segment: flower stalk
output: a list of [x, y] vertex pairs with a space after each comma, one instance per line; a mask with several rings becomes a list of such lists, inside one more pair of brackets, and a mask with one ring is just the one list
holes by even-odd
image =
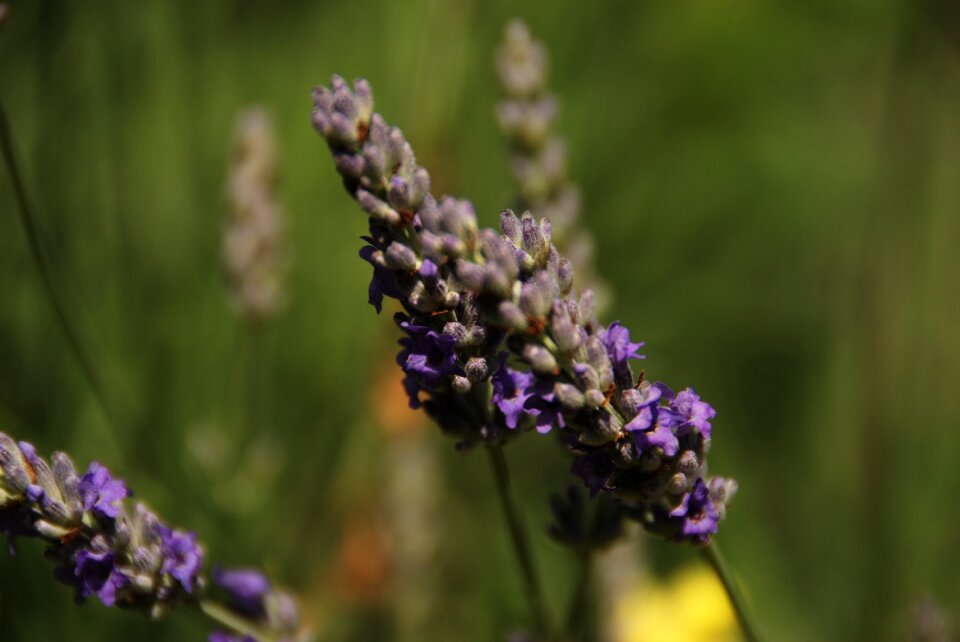
[[738, 622], [747, 642], [760, 642], [760, 637], [747, 608], [747, 603], [736, 579], [728, 567], [724, 558], [715, 540], [701, 548], [702, 553], [722, 584], [736, 615]]
[[489, 446], [487, 452], [497, 490], [499, 500], [509, 529], [512, 545], [524, 578], [525, 592], [529, 602], [531, 615], [535, 632], [541, 635], [547, 634], [550, 628], [541, 586], [527, 532], [512, 489], [507, 462], [501, 446]]

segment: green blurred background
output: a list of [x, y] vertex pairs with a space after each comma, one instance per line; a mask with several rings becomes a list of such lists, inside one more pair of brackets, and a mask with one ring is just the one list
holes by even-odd
[[[560, 128], [570, 141], [572, 174], [585, 191], [585, 224], [596, 236], [599, 270], [616, 292], [609, 320], [621, 319], [646, 341], [648, 377], [694, 387], [717, 408], [711, 471], [738, 478], [742, 487], [718, 539], [750, 593], [759, 622], [771, 640], [906, 640], [916, 599], [930, 595], [951, 613], [960, 610], [960, 465], [960, 80], [960, 10], [949, 0], [588, 2], [424, 1], [402, 2], [42, 2], [15, 2], [0, 34], [0, 87], [54, 260], [65, 277], [120, 417], [109, 424], [67, 347], [29, 254], [6, 175], [0, 188], [0, 430], [34, 441], [43, 452], [66, 448], [81, 462], [99, 457], [172, 522], [198, 530], [214, 561], [264, 565], [305, 597], [306, 614], [330, 640], [380, 640], [398, 636], [397, 593], [380, 586], [402, 560], [390, 562], [379, 524], [394, 509], [389, 491], [407, 439], [383, 432], [395, 407], [392, 323], [365, 303], [370, 268], [355, 256], [365, 224], [338, 182], [325, 146], [309, 125], [310, 89], [334, 73], [371, 80], [380, 112], [405, 130], [437, 190], [471, 198], [487, 225], [512, 198], [504, 145], [492, 115], [499, 92], [491, 57], [507, 18], [521, 16], [552, 53], [552, 85], [564, 100]], [[521, 588], [482, 455], [459, 455], [429, 427], [417, 451], [433, 464], [425, 484], [434, 491], [429, 586], [434, 587], [420, 640], [487, 640], [525, 620]], [[244, 332], [226, 303], [219, 249], [233, 120], [249, 104], [263, 104], [276, 119], [291, 252], [286, 311], [258, 337], [256, 422], [242, 431]], [[75, 609], [69, 590], [56, 583], [37, 543], [22, 542], [16, 557], [0, 556], [0, 640], [200, 640], [208, 624], [188, 613], [154, 623], [92, 603]], [[533, 434], [509, 449], [555, 614], [569, 591], [575, 564], [545, 536], [547, 496], [566, 482], [566, 460]], [[646, 555], [660, 574], [695, 557], [690, 549], [650, 542]], [[122, 463], [108, 435], [128, 454]]]

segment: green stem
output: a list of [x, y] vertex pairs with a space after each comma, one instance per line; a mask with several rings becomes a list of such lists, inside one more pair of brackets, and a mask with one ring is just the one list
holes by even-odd
[[536, 633], [544, 634], [548, 631], [547, 618], [544, 600], [526, 530], [523, 524], [511, 486], [506, 458], [500, 446], [489, 446], [487, 451], [495, 480], [500, 501], [509, 529], [513, 546], [525, 583]]
[[579, 568], [579, 574], [568, 605], [566, 624], [566, 632], [570, 642], [591, 641], [596, 639], [593, 629], [593, 619], [591, 595], [590, 589], [594, 556], [591, 550], [578, 554]]
[[735, 578], [727, 566], [721, 553], [716, 543], [712, 542], [701, 549], [708, 562], [722, 584], [733, 607], [742, 632], [748, 642], [759, 642], [760, 638], [746, 608], [746, 601]]
[[[36, 217], [30, 202], [14, 151], [13, 135], [5, 109], [0, 103], [0, 146], [13, 187], [18, 207], [19, 217], [29, 245], [30, 251], [39, 270], [45, 291], [53, 307], [62, 330], [108, 422], [114, 426], [118, 425], [118, 417], [108, 400], [104, 384], [70, 311], [62, 285], [57, 281], [55, 269], [45, 253]], [[116, 457], [121, 460], [122, 453], [112, 433], [104, 430], [105, 446], [113, 450]]]
[[274, 642], [274, 638], [246, 620], [218, 603], [208, 599], [203, 599], [196, 603], [200, 611], [209, 618], [218, 624], [226, 627], [238, 634], [251, 637], [258, 642]]

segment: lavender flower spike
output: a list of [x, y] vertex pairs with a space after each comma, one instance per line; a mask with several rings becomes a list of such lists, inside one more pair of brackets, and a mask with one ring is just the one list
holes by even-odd
[[283, 306], [283, 276], [286, 260], [285, 234], [283, 212], [276, 195], [276, 145], [271, 119], [263, 109], [253, 108], [242, 113], [237, 120], [233, 157], [228, 184], [229, 207], [223, 228], [222, 253], [229, 284], [229, 298], [232, 309], [245, 323], [258, 324], [277, 314]]
[[[207, 582], [203, 574], [204, 552], [194, 533], [169, 527], [141, 502], [129, 506], [125, 500], [130, 494], [124, 482], [113, 477], [106, 467], [94, 461], [82, 477], [78, 477], [73, 462], [62, 452], [53, 453], [50, 463], [38, 455], [31, 444], [14, 440], [0, 432], [0, 532], [13, 536], [35, 537], [47, 542], [47, 557], [56, 563], [55, 576], [74, 589], [78, 603], [95, 596], [104, 605], [138, 610], [156, 619], [178, 605], [199, 605], [207, 614], [217, 611], [208, 597]], [[259, 597], [262, 610], [238, 609], [235, 599], [220, 610], [236, 610], [245, 626], [259, 633], [248, 638], [255, 641], [298, 642], [302, 640], [292, 600], [284, 594], [270, 589], [268, 583]]]
[[[403, 310], [396, 318], [404, 335], [398, 362], [404, 370], [412, 407], [423, 406], [445, 432], [459, 438], [461, 448], [477, 443], [500, 444], [534, 429], [539, 433], [558, 432], [576, 458], [573, 468], [593, 492], [612, 492], [624, 514], [640, 521], [647, 529], [673, 539], [703, 544], [715, 531], [731, 493], [702, 493], [716, 484], [705, 476], [714, 410], [689, 388], [676, 395], [665, 385], [636, 379], [630, 365], [642, 344], [631, 340], [629, 329], [617, 322], [606, 328], [597, 319], [593, 292], [574, 290], [572, 263], [556, 249], [551, 221], [505, 210], [500, 217], [500, 232], [478, 228], [474, 209], [468, 201], [430, 195], [430, 180], [401, 131], [373, 112], [372, 93], [366, 81], [358, 80], [352, 89], [342, 78], [334, 77], [330, 88], [318, 88], [314, 94], [313, 122], [328, 144], [345, 187], [368, 217], [370, 232], [361, 256], [375, 268], [369, 296], [378, 310], [384, 297], [395, 299]], [[524, 96], [540, 90], [536, 60], [529, 60], [509, 79]]]
[[495, 55], [496, 68], [501, 81], [503, 96], [496, 109], [496, 118], [510, 145], [511, 160], [510, 169], [517, 189], [516, 202], [519, 210], [529, 209], [536, 215], [551, 220], [553, 241], [577, 269], [581, 283], [595, 291], [601, 312], [609, 305], [611, 298], [608, 286], [597, 276], [593, 267], [593, 239], [588, 230], [578, 225], [582, 210], [580, 189], [568, 177], [566, 141], [554, 131], [560, 108], [560, 100], [549, 91], [549, 56], [544, 45], [533, 38], [525, 24], [519, 20], [513, 20], [506, 25], [502, 42]]

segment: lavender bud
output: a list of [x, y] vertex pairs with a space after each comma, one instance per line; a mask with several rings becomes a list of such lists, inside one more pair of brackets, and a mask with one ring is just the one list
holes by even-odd
[[603, 434], [608, 437], [608, 440], [612, 440], [618, 437], [623, 427], [623, 421], [615, 414], [605, 410], [600, 412], [596, 424]]
[[393, 242], [387, 249], [385, 255], [389, 266], [404, 271], [414, 271], [417, 267], [417, 258], [416, 254], [410, 247], [399, 242]]
[[523, 346], [522, 352], [522, 356], [525, 361], [530, 364], [533, 371], [539, 374], [549, 374], [555, 372], [557, 368], [557, 363], [555, 358], [551, 352], [543, 346], [535, 344], [529, 343]]
[[448, 322], [444, 325], [443, 334], [453, 338], [456, 347], [461, 348], [467, 345], [468, 335], [468, 329], [462, 324], [458, 322]]
[[689, 484], [689, 480], [682, 472], [676, 472], [669, 480], [667, 491], [671, 494], [676, 495], [680, 495], [688, 491]]
[[485, 276], [482, 290], [486, 293], [490, 294], [498, 298], [510, 298], [512, 294], [513, 281], [507, 272], [498, 264], [490, 263], [485, 266]]
[[428, 231], [422, 231], [420, 234], [420, 239], [422, 251], [425, 256], [438, 261], [441, 260], [445, 253], [444, 251], [443, 240], [440, 236]]
[[391, 180], [388, 195], [388, 201], [395, 209], [402, 210], [408, 210], [412, 209], [411, 196], [411, 187], [409, 181], [400, 176], [393, 176]]
[[449, 197], [444, 197], [439, 204], [443, 230], [462, 239], [472, 238], [476, 232], [477, 227], [476, 216], [472, 205], [469, 201], [456, 199]]
[[627, 417], [631, 418], [635, 417], [643, 401], [643, 395], [635, 388], [628, 388], [620, 391], [618, 397], [618, 406]]
[[36, 455], [34, 447], [28, 443], [21, 441], [19, 445], [25, 459], [29, 464], [32, 469], [35, 480], [35, 484], [42, 489], [48, 500], [59, 502], [62, 498], [55, 475], [49, 465], [43, 459]]
[[520, 220], [516, 216], [511, 210], [503, 210], [500, 215], [500, 225], [502, 233], [516, 245], [522, 244], [522, 236]]
[[550, 328], [552, 337], [561, 351], [568, 354], [574, 352], [581, 344], [581, 336], [579, 330], [567, 314], [565, 307], [561, 301], [555, 301], [553, 304], [553, 311]]
[[585, 395], [581, 390], [572, 384], [562, 383], [557, 383], [554, 387], [555, 394], [562, 405], [567, 408], [574, 410], [584, 407], [585, 402]]
[[[449, 291], [442, 295], [443, 306], [448, 309], [452, 309], [459, 305], [461, 298], [460, 294], [455, 291]], [[446, 289], [446, 282], [440, 282], [441, 290]]]
[[571, 262], [565, 258], [560, 258], [557, 268], [557, 280], [561, 294], [565, 296], [570, 293], [573, 286], [574, 278], [574, 270]]
[[677, 461], [677, 469], [682, 473], [691, 478], [696, 476], [700, 468], [700, 463], [698, 460], [695, 452], [691, 450], [685, 450], [680, 456]]
[[603, 405], [606, 399], [604, 394], [598, 389], [594, 388], [586, 391], [585, 394], [585, 402], [588, 407], [596, 409]]
[[59, 540], [69, 534], [73, 527], [66, 527], [54, 524], [44, 519], [38, 519], [33, 523], [33, 527], [39, 536], [49, 540]]
[[511, 282], [516, 278], [519, 272], [519, 267], [517, 262], [517, 258], [510, 243], [497, 235], [490, 230], [483, 230], [480, 235], [480, 239], [482, 244], [484, 253], [489, 263], [498, 266], [503, 272], [507, 279]]
[[596, 371], [599, 377], [598, 387], [605, 390], [614, 382], [614, 372], [608, 354], [604, 345], [599, 337], [593, 335], [588, 338], [586, 346], [589, 361]]
[[411, 208], [418, 208], [429, 194], [431, 182], [429, 173], [423, 167], [417, 167], [414, 171], [410, 183], [410, 192], [409, 201]]
[[535, 318], [545, 317], [552, 308], [554, 284], [549, 283], [550, 279], [547, 274], [541, 273], [537, 279], [524, 283], [521, 287], [520, 299], [519, 304], [521, 308], [528, 317]]
[[369, 177], [373, 183], [379, 187], [383, 182], [388, 170], [387, 161], [386, 157], [382, 148], [375, 145], [365, 145], [360, 156], [353, 155], [353, 157], [362, 161], [362, 173]]
[[446, 233], [441, 236], [442, 244], [442, 252], [447, 256], [455, 258], [461, 257], [467, 253], [467, 246], [464, 241], [452, 234]]
[[595, 390], [599, 389], [599, 377], [596, 371], [591, 365], [584, 363], [576, 363], [574, 366], [574, 372], [580, 384], [581, 388], [588, 390]]
[[424, 229], [439, 234], [442, 230], [440, 225], [441, 221], [441, 213], [433, 196], [427, 193], [416, 215], [419, 217]]
[[376, 220], [380, 220], [390, 226], [399, 226], [402, 221], [401, 216], [385, 202], [363, 189], [358, 189], [356, 195], [357, 201], [361, 208]]
[[151, 574], [160, 566], [161, 558], [159, 552], [151, 548], [141, 546], [136, 548], [132, 557], [133, 566], [138, 573]]
[[78, 479], [74, 465], [69, 456], [62, 452], [54, 452], [51, 458], [53, 463], [53, 471], [56, 478], [58, 487], [66, 503], [72, 505], [80, 502], [80, 496], [77, 489]]
[[538, 265], [545, 261], [549, 253], [549, 242], [543, 232], [542, 228], [530, 213], [526, 211], [521, 218], [523, 249], [533, 258], [534, 262]]
[[712, 477], [708, 484], [710, 496], [711, 500], [718, 503], [724, 503], [730, 500], [735, 494], [738, 489], [738, 485], [735, 480], [718, 477]]
[[593, 291], [589, 289], [584, 289], [581, 294], [578, 304], [578, 313], [580, 324], [589, 329], [596, 326], [598, 324], [595, 313], [595, 299]]
[[459, 258], [454, 265], [454, 272], [457, 279], [466, 289], [474, 292], [478, 292], [483, 288], [486, 277], [486, 270], [481, 266], [476, 264]]
[[31, 482], [19, 450], [15, 442], [7, 436], [0, 432], [0, 469], [4, 473], [0, 478], [0, 483], [10, 491], [17, 495], [23, 494]]
[[467, 362], [464, 368], [467, 378], [472, 382], [477, 382], [485, 379], [489, 373], [488, 365], [486, 359], [479, 357], [471, 357]]
[[501, 301], [497, 307], [497, 314], [499, 324], [507, 328], [519, 331], [527, 330], [528, 322], [526, 317], [520, 308], [515, 304], [509, 301]]
[[156, 582], [151, 576], [143, 574], [135, 574], [129, 578], [131, 583], [130, 585], [131, 589], [139, 593], [144, 594], [153, 593], [156, 589]]
[[472, 383], [468, 378], [458, 375], [454, 375], [451, 380], [451, 386], [456, 393], [461, 394], [465, 394], [471, 390]]

